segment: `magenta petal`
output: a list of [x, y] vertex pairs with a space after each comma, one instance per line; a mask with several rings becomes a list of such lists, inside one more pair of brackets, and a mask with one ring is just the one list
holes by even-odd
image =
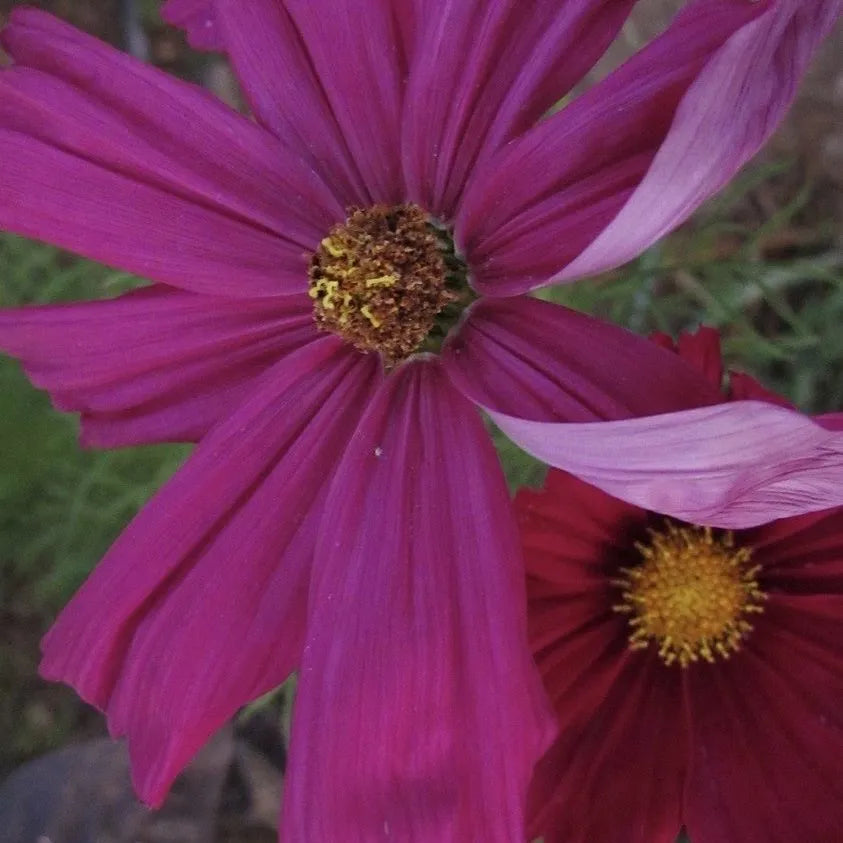
[[815, 421], [826, 429], [833, 430], [843, 431], [843, 413], [828, 413], [815, 417]]
[[[329, 4], [303, 0], [249, 0], [250, 9], [244, 13], [241, 1], [221, 0], [219, 7], [226, 43], [235, 48], [235, 61], [253, 100], [268, 124], [281, 127], [283, 138], [299, 131], [305, 144], [312, 141], [335, 157], [339, 149], [335, 123], [348, 150], [349, 160], [356, 163], [366, 194], [364, 204], [405, 200], [400, 164], [400, 124], [406, 68], [405, 47], [399, 20], [410, 0], [335, 0]], [[285, 108], [288, 96], [292, 96], [292, 113], [279, 119], [280, 108]], [[268, 28], [264, 36], [254, 30], [264, 21]], [[256, 39], [251, 48], [242, 42], [251, 36]], [[314, 134], [328, 131], [328, 139]], [[278, 99], [275, 104], [268, 103], [270, 95]], [[292, 43], [297, 34], [301, 43]]]
[[567, 421], [578, 422], [621, 419], [721, 402], [719, 390], [678, 355], [617, 326], [538, 299], [519, 297], [502, 301], [485, 299], [474, 304], [456, 335], [448, 341], [444, 355], [449, 374], [462, 391], [474, 401], [497, 412], [540, 421]]
[[88, 445], [107, 447], [154, 442], [197, 440], [215, 423], [229, 414], [253, 387], [253, 380], [290, 352], [314, 339], [316, 333], [306, 295], [252, 300], [214, 298], [157, 286], [130, 293], [113, 300], [0, 311], [0, 348], [20, 359], [33, 384], [49, 392], [58, 408], [82, 413], [82, 441]]
[[688, 217], [698, 205], [722, 186], [750, 158], [778, 124], [815, 49], [840, 12], [840, 0], [779, 0], [757, 3], [728, 0], [698, 0], [681, 13], [668, 32], [599, 85], [489, 161], [474, 183], [459, 216], [458, 234], [475, 266], [481, 267], [477, 288], [506, 296], [554, 281], [564, 281], [600, 272], [632, 258]]
[[631, 0], [590, 0], [574, 3], [505, 3], [474, 0], [446, 3], [419, 0], [418, 40], [409, 78], [403, 137], [404, 166], [410, 195], [439, 217], [451, 219], [475, 162], [488, 155], [528, 128], [569, 91], [599, 58], [618, 31], [633, 4]]
[[1, 41], [17, 64], [0, 72], [0, 154], [5, 162], [0, 175], [0, 224], [7, 229], [55, 243], [107, 263], [175, 285], [212, 293], [251, 296], [294, 292], [304, 288], [305, 254], [344, 210], [307, 165], [269, 134], [206, 93], [136, 61], [42, 13], [26, 9], [14, 13]]
[[224, 33], [227, 51], [256, 118], [287, 145], [296, 150], [331, 187], [343, 206], [369, 204], [370, 196], [352, 157], [320, 80], [314, 69], [307, 48], [289, 12], [283, 4], [269, 0], [218, 0], [216, 10], [220, 30]]
[[224, 46], [220, 37], [213, 7], [213, 0], [166, 0], [161, 10], [161, 14], [165, 21], [186, 30], [190, 45], [196, 49], [203, 50], [223, 50]]
[[312, 553], [328, 482], [376, 382], [377, 363], [328, 338], [317, 340], [275, 366], [238, 411], [206, 436], [186, 464], [130, 524], [43, 640], [42, 675], [71, 684], [83, 698], [106, 711], [112, 734], [127, 735], [136, 789], [145, 801], [159, 805], [175, 775], [202, 744], [241, 705], [278, 684], [298, 663], [303, 635]]
[[406, 365], [390, 377], [370, 407], [338, 469], [326, 505], [315, 560], [307, 638], [294, 717], [291, 761], [285, 796], [283, 840], [318, 843], [387, 840], [451, 843], [473, 840], [504, 843], [523, 839], [525, 793], [533, 765], [546, 744], [550, 721], [527, 646], [523, 571], [511, 506], [496, 455], [478, 414], [449, 384], [436, 360], [426, 359]]

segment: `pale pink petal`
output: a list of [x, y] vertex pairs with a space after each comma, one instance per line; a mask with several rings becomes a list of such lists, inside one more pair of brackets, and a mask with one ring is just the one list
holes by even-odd
[[158, 286], [143, 289], [112, 300], [0, 311], [0, 349], [20, 359], [32, 383], [49, 392], [58, 408], [82, 413], [82, 443], [102, 447], [165, 441], [193, 441], [201, 437], [210, 427], [230, 413], [253, 387], [253, 380], [293, 350], [316, 338], [309, 298], [302, 296], [255, 299], [219, 299]]
[[315, 560], [307, 638], [294, 716], [291, 759], [285, 794], [283, 840], [322, 843], [386, 840], [451, 843], [473, 840], [504, 843], [523, 839], [525, 793], [533, 764], [546, 744], [550, 722], [526, 640], [523, 573], [512, 511], [497, 458], [477, 413], [450, 385], [434, 358], [408, 364], [391, 376], [373, 402], [337, 472], [325, 510]]
[[448, 2], [417, 0], [419, 38], [409, 77], [402, 150], [409, 194], [432, 212], [445, 219], [451, 219], [475, 164], [528, 128], [567, 93], [594, 64], [616, 34], [632, 6], [632, 0], [622, 0], [526, 4], [467, 0]]
[[450, 376], [463, 392], [477, 402], [499, 412], [546, 421], [579, 422], [620, 419], [716, 403], [722, 400], [718, 388], [678, 355], [624, 329], [558, 305], [531, 298], [519, 297], [503, 301], [482, 299], [473, 305], [456, 334], [446, 344], [444, 357]]
[[841, 12], [841, 0], [771, 0], [755, 3], [728, 0], [696, 0], [681, 13], [668, 32], [595, 88], [491, 159], [474, 181], [458, 216], [458, 237], [477, 272], [476, 286], [487, 293], [509, 295], [551, 282], [569, 280], [597, 273], [630, 260], [689, 216], [705, 199], [722, 187], [755, 152], [780, 122], [816, 47]]
[[688, 521], [732, 528], [747, 527], [767, 521], [843, 504], [843, 435], [825, 429], [800, 413], [771, 404], [754, 401], [736, 401], [727, 404], [622, 421], [572, 424], [528, 420], [488, 410], [494, 422], [518, 445], [542, 461], [565, 470], [623, 500]]
[[256, 119], [305, 159], [333, 190], [343, 207], [369, 204], [372, 198], [359, 171], [301, 35], [285, 5], [271, 0], [252, 0], [248, 4], [238, 0], [218, 0], [215, 10], [220, 30], [224, 33], [227, 51]]
[[165, 21], [186, 30], [189, 44], [193, 47], [200, 50], [223, 50], [224, 46], [218, 30], [213, 0], [166, 0], [161, 10], [161, 14]]
[[69, 683], [83, 698], [106, 711], [111, 734], [127, 736], [136, 790], [147, 803], [160, 804], [172, 779], [203, 743], [241, 705], [278, 684], [298, 664], [303, 636], [312, 554], [327, 484], [377, 380], [376, 359], [359, 355], [332, 338], [322, 338], [291, 355], [271, 370], [239, 410], [208, 434], [185, 465], [127, 528], [43, 640], [42, 675]]
[[307, 253], [344, 209], [307, 165], [269, 134], [203, 91], [150, 68], [38, 11], [15, 11], [1, 41], [17, 64], [0, 72], [0, 152], [5, 164], [0, 173], [0, 225], [13, 231], [52, 242], [110, 264], [178, 286], [220, 294], [249, 296], [287, 293], [304, 289]]

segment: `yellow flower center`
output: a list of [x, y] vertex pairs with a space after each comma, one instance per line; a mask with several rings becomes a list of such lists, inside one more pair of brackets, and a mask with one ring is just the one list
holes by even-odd
[[447, 328], [443, 323], [454, 319], [462, 309], [460, 303], [468, 292], [465, 265], [455, 253], [453, 241], [447, 231], [437, 226], [421, 208], [412, 204], [394, 206], [378, 205], [364, 209], [351, 209], [346, 221], [333, 227], [311, 258], [309, 295], [314, 300], [314, 318], [320, 329], [336, 333], [361, 350], [380, 352], [388, 366], [444, 338]]
[[630, 633], [629, 645], [632, 650], [645, 649], [652, 643], [657, 646], [659, 655], [668, 666], [677, 663], [683, 668], [702, 659], [712, 664], [719, 657], [725, 659], [738, 650], [743, 639], [753, 628], [748, 618], [763, 611], [764, 593], [760, 590], [756, 576], [761, 566], [750, 566], [751, 549], [735, 546], [731, 532], [715, 535], [709, 527], [681, 527], [669, 522], [663, 531], [651, 530], [649, 544], [635, 543], [642, 560], [636, 567], [620, 569], [623, 576], [613, 582], [622, 590], [622, 602], [612, 608], [616, 611], [629, 616]]

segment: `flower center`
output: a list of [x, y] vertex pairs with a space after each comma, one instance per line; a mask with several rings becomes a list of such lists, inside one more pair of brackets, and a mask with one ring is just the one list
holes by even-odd
[[436, 225], [426, 212], [414, 204], [390, 206], [380, 204], [364, 209], [352, 208], [346, 221], [333, 227], [311, 258], [309, 295], [314, 300], [314, 318], [320, 329], [336, 333], [364, 352], [375, 351], [381, 353], [387, 365], [392, 365], [417, 351], [438, 349], [448, 331], [473, 296], [468, 286], [466, 265], [456, 253], [453, 239], [447, 230]]
[[762, 612], [765, 594], [760, 590], [756, 576], [761, 566], [750, 566], [751, 549], [735, 547], [733, 536], [729, 531], [716, 537], [708, 527], [681, 527], [669, 522], [663, 531], [650, 530], [650, 543], [635, 545], [642, 558], [636, 567], [621, 569], [623, 576], [613, 582], [622, 589], [622, 603], [613, 607], [615, 611], [629, 615], [630, 634], [629, 645], [632, 650], [645, 649], [653, 641], [666, 665], [677, 663], [683, 668], [702, 659], [713, 664], [718, 657], [725, 659], [740, 648], [741, 641], [753, 628], [749, 620], [750, 615]]

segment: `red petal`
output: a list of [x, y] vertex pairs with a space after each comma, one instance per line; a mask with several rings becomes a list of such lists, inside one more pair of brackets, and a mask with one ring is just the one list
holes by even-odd
[[686, 819], [691, 839], [735, 841], [835, 841], [843, 824], [843, 785], [840, 777], [843, 748], [843, 718], [840, 713], [840, 701], [843, 696], [843, 664], [838, 653], [843, 626], [843, 599], [796, 598], [771, 600], [742, 651], [727, 662], [688, 671], [695, 753], [686, 796]]

